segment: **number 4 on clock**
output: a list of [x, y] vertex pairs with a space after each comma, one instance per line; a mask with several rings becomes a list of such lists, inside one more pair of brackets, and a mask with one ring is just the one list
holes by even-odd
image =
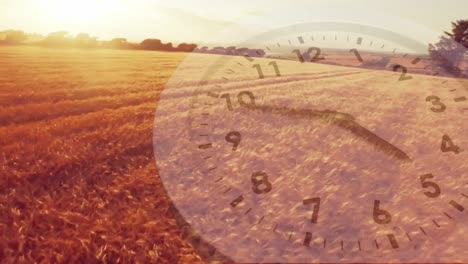
[[442, 152], [455, 152], [453, 153], [458, 154], [462, 151], [461, 150], [458, 146], [456, 146], [448, 135], [444, 135], [442, 138], [441, 149]]

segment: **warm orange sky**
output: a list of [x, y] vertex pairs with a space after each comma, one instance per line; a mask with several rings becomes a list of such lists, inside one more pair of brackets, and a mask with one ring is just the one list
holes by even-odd
[[224, 40], [235, 41], [266, 30], [295, 23], [324, 20], [331, 21], [349, 21], [372, 25], [377, 25], [407, 35], [414, 36], [424, 42], [433, 42], [442, 31], [450, 29], [450, 21], [467, 17], [468, 0], [415, 0], [411, 1], [403, 0], [376, 1], [372, 0], [298, 0], [293, 1], [263, 0], [216, 1], [208, 0], [73, 0], [0, 0], [0, 29], [17, 29], [44, 34], [55, 31], [64, 30], [74, 34], [81, 32], [87, 32], [104, 39], [108, 39], [121, 36], [137, 42], [148, 37], [156, 37], [169, 41], [181, 41], [208, 42], [221, 30], [227, 27], [235, 28]]

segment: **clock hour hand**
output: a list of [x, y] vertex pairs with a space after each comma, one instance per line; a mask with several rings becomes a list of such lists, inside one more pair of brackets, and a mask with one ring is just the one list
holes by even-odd
[[376, 147], [376, 148], [393, 157], [399, 160], [406, 161], [411, 161], [410, 157], [403, 151], [389, 142], [357, 123], [352, 115], [330, 110], [320, 110], [298, 109], [279, 107], [266, 106], [252, 105], [248, 105], [247, 108], [249, 109], [276, 114], [290, 116], [296, 116], [322, 120], [322, 121], [336, 125], [351, 132], [356, 136], [365, 140]]

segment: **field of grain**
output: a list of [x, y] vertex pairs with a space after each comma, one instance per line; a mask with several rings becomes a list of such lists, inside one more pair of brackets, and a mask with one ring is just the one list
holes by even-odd
[[[206, 228], [203, 239], [216, 245], [222, 253], [239, 260], [280, 261], [298, 253], [305, 257], [300, 236], [293, 247], [279, 239], [292, 228], [300, 233], [311, 227], [296, 220], [308, 216], [308, 211], [297, 208], [294, 202], [308, 192], [321, 192], [330, 199], [320, 219], [341, 219], [316, 231], [325, 234], [331, 230], [340, 236], [330, 239], [329, 244], [361, 234], [361, 230], [343, 229], [355, 210], [358, 217], [352, 221], [360, 222], [371, 231], [378, 234], [359, 206], [373, 199], [367, 191], [374, 188], [383, 192], [383, 201], [397, 201], [391, 208], [403, 224], [417, 224], [408, 220], [431, 214], [431, 210], [418, 210], [417, 203], [429, 208], [441, 208], [447, 203], [423, 199], [417, 180], [408, 176], [423, 168], [438, 175], [450, 173], [441, 184], [445, 191], [444, 199], [456, 196], [467, 187], [458, 185], [466, 180], [467, 159], [439, 153], [440, 139], [444, 133], [450, 134], [462, 148], [468, 148], [466, 113], [452, 98], [466, 93], [466, 80], [417, 75], [409, 82], [398, 82], [399, 73], [277, 60], [282, 76], [276, 78], [271, 70], [265, 71], [266, 79], [260, 79], [245, 58], [195, 54], [182, 64], [188, 54], [138, 51], [91, 51], [9, 47], [0, 49], [0, 58], [4, 66], [0, 70], [0, 187], [0, 259], [7, 263], [22, 262], [109, 262], [196, 263], [202, 261], [188, 241], [184, 239], [171, 211], [163, 183], [180, 213], [197, 231]], [[209, 109], [191, 109], [193, 92], [207, 92], [236, 94], [246, 90], [253, 92], [259, 105], [296, 108], [330, 109], [352, 115], [365, 127], [405, 150], [416, 162], [409, 168], [398, 163], [359, 138], [318, 120], [311, 121], [241, 108], [236, 102], [230, 112], [219, 98], [208, 97], [201, 93], [199, 102], [211, 102]], [[214, 161], [224, 165], [222, 170], [209, 177], [180, 173], [200, 163], [201, 154], [191, 147], [204, 142], [184, 137], [188, 118], [206, 110], [210, 112], [208, 129], [212, 139]], [[245, 194], [246, 200], [256, 208], [246, 220], [235, 221], [243, 212], [229, 208], [229, 204], [241, 191], [252, 189], [242, 176], [229, 177], [219, 185], [212, 185], [217, 176], [238, 171], [241, 176], [265, 168], [272, 176], [272, 182], [283, 187], [274, 189], [268, 201]], [[457, 262], [466, 246], [463, 236], [468, 227], [460, 223], [455, 230], [450, 231], [444, 243], [420, 244], [433, 250], [422, 257], [437, 259], [437, 251], [447, 251]], [[274, 233], [248, 224], [257, 221], [262, 209], [265, 214], [294, 215], [292, 219], [278, 218], [278, 232]], [[224, 141], [225, 133], [234, 129], [242, 130], [245, 140], [236, 155]], [[424, 100], [427, 95], [439, 95], [450, 109], [443, 115], [433, 115], [428, 109], [432, 105]], [[330, 246], [331, 251], [317, 251], [316, 260], [363, 260], [360, 254], [343, 256]], [[328, 176], [328, 181], [312, 186], [306, 176], [311, 170]], [[341, 198], [349, 200], [362, 193], [354, 204], [332, 198], [336, 192], [347, 194]], [[393, 261], [412, 259], [412, 255], [390, 253]], [[367, 254], [372, 261], [389, 250]], [[228, 186], [234, 186], [232, 194], [221, 195]], [[232, 247], [231, 241], [241, 241], [245, 247]], [[251, 238], [272, 238], [265, 244]], [[354, 180], [342, 179], [339, 175], [353, 175]], [[353, 208], [335, 213], [330, 208]], [[200, 121], [193, 117], [191, 130], [199, 132], [193, 122]], [[206, 69], [213, 69], [213, 75], [203, 76]], [[263, 66], [272, 60], [256, 59]], [[263, 224], [275, 225], [272, 217]], [[155, 143], [156, 164], [153, 152], [153, 136]], [[458, 218], [463, 223], [467, 214]], [[155, 163], [162, 172], [159, 177]], [[279, 247], [285, 251], [270, 251]], [[415, 205], [403, 209], [404, 204]], [[393, 181], [399, 183], [389, 188]]]
[[[194, 54], [182, 64], [170, 80], [159, 101], [155, 125], [155, 153], [160, 175], [171, 198], [184, 218], [224, 255], [240, 262], [310, 262], [383, 263], [406, 262], [465, 262], [463, 253], [466, 249], [466, 213], [458, 213], [446, 202], [454, 199], [467, 206], [466, 172], [468, 165], [465, 152], [458, 154], [440, 152], [442, 134], [452, 135], [463, 150], [468, 145], [467, 130], [466, 103], [453, 100], [467, 93], [467, 80], [410, 73], [412, 78], [400, 81], [400, 73], [320, 64], [275, 60], [282, 75], [278, 77], [270, 66], [274, 60], [256, 58], [251, 62], [241, 57], [210, 57]], [[424, 195], [419, 176], [426, 173], [433, 173], [444, 192], [440, 199], [429, 199]], [[380, 200], [393, 215], [392, 224], [380, 225], [372, 221], [373, 200]], [[254, 194], [250, 175], [259, 171], [268, 174], [272, 188], [267, 194]], [[351, 120], [403, 150], [410, 159], [393, 155], [387, 148], [378, 145]], [[321, 197], [320, 224], [310, 224], [310, 209], [301, 204], [305, 198]], [[439, 96], [448, 108], [442, 113], [433, 112], [426, 96]], [[235, 152], [225, 137], [231, 130], [242, 134], [242, 141]], [[255, 98], [255, 105], [246, 107], [239, 104], [237, 95], [251, 92]], [[387, 234], [395, 234], [400, 249], [394, 250], [388, 241]], [[262, 65], [266, 77], [260, 80], [252, 64]], [[303, 246], [306, 231], [314, 234], [309, 246]], [[208, 74], [196, 72], [203, 64]], [[230, 96], [233, 106], [227, 107], [226, 95]], [[242, 202], [231, 204], [242, 195]], [[449, 212], [453, 220], [444, 215], [443, 211]], [[199, 148], [209, 142], [210, 148]], [[430, 233], [427, 237], [419, 227]]]
[[199, 258], [188, 243], [183, 239], [173, 217], [168, 211], [169, 205], [157, 173], [153, 157], [152, 132], [156, 103], [165, 83], [185, 55], [181, 53], [166, 53], [150, 52], [55, 50], [36, 48], [0, 48], [0, 59], [3, 65], [0, 70], [0, 165], [1, 169], [0, 186], [0, 259], [2, 263], [33, 262], [49, 263], [138, 262], [168, 263], [183, 262], [198, 262]]

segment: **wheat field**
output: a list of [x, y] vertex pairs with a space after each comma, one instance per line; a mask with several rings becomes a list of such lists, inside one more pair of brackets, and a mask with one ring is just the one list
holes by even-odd
[[[447, 202], [453, 199], [467, 206], [466, 195], [467, 189], [465, 172], [468, 167], [464, 151], [458, 154], [441, 152], [441, 139], [444, 134], [450, 135], [462, 149], [468, 144], [468, 139], [463, 132], [467, 130], [466, 105], [453, 99], [467, 94], [466, 80], [409, 73], [412, 79], [400, 80], [400, 73], [322, 64], [256, 58], [251, 62], [241, 57], [206, 56], [195, 54], [184, 61], [173, 75], [159, 101], [155, 125], [155, 151], [157, 164], [166, 188], [181, 215], [197, 230], [201, 230], [201, 238], [214, 243], [219, 252], [237, 262], [328, 263], [460, 262], [466, 261], [463, 253], [466, 249], [466, 214], [456, 212]], [[439, 199], [429, 199], [424, 195], [419, 176], [432, 172], [443, 191]], [[392, 224], [378, 225], [372, 219], [373, 202], [377, 198], [392, 214]], [[254, 193], [250, 177], [255, 171], [267, 174], [272, 188], [266, 193]], [[303, 206], [303, 200], [317, 196], [321, 198], [320, 223], [310, 224], [310, 208]], [[405, 152], [402, 156], [371, 143], [366, 128]], [[442, 113], [432, 112], [427, 96], [439, 96], [448, 108]], [[240, 132], [242, 139], [235, 152], [225, 137], [231, 131]], [[259, 78], [252, 64], [262, 65], [266, 78]], [[398, 242], [398, 250], [393, 249], [387, 238], [392, 233]], [[282, 73], [278, 77], [269, 65], [275, 61]], [[306, 232], [312, 233], [308, 247], [303, 246]], [[243, 106], [237, 98], [243, 93], [248, 106]], [[254, 105], [245, 95], [249, 91], [255, 99]], [[203, 64], [205, 71], [197, 71]], [[211, 147], [202, 147], [209, 142]]]
[[[225, 164], [225, 173], [238, 169], [247, 173], [256, 166], [282, 172], [275, 182], [287, 182], [288, 177], [294, 179], [292, 188], [298, 193], [273, 192], [272, 197], [299, 197], [301, 192], [309, 192], [307, 178], [298, 178], [297, 173], [329, 171], [331, 166], [357, 174], [366, 166], [365, 175], [372, 184], [377, 169], [374, 160], [383, 160], [379, 166], [397, 171], [433, 170], [433, 174], [454, 173], [443, 184], [448, 198], [457, 196], [466, 186], [458, 187], [468, 166], [466, 160], [438, 153], [441, 135], [445, 133], [452, 135], [461, 147], [468, 148], [466, 115], [453, 100], [448, 88], [455, 87], [462, 96], [466, 80], [417, 75], [410, 82], [398, 82], [398, 73], [316, 64], [301, 64], [291, 61], [277, 61], [283, 73], [281, 77], [259, 79], [255, 71], [244, 70], [247, 61], [241, 57], [229, 58], [223, 65], [234, 72], [225, 80], [225, 72], [217, 73], [200, 83], [204, 67], [224, 58], [217, 55], [195, 55], [186, 63], [187, 54], [139, 51], [93, 50], [56, 50], [27, 47], [2, 47], [0, 51], [0, 58], [4, 67], [0, 68], [0, 160], [2, 174], [0, 178], [0, 259], [7, 263], [23, 262], [62, 263], [78, 262], [93, 263], [107, 262], [172, 263], [204, 263], [183, 235], [170, 208], [170, 201], [163, 186], [170, 186], [170, 174], [159, 176], [155, 163], [163, 169], [168, 160], [153, 158], [153, 129], [166, 136], [159, 140], [171, 140], [188, 116], [191, 95], [196, 91], [234, 94], [247, 90], [254, 92], [259, 104], [272, 104], [283, 107], [306, 108], [312, 104], [321, 109], [334, 109], [358, 117], [362, 125], [402, 148], [412, 157], [419, 157], [413, 168], [407, 169], [388, 161], [382, 153], [364, 155], [374, 149], [353, 137], [342, 138], [342, 132], [319, 122], [304, 123], [293, 118], [276, 117], [263, 113], [236, 108], [232, 117], [219, 99], [209, 98], [214, 104], [212, 109], [213, 137], [219, 161]], [[168, 189], [171, 199], [179, 203], [181, 215], [192, 214], [191, 222], [203, 214], [195, 226], [211, 225], [218, 215], [206, 216], [206, 207], [184, 205], [194, 200], [204, 201], [214, 192], [221, 192], [221, 188], [208, 182], [197, 182], [208, 185], [184, 186], [194, 195], [184, 198], [177, 189]], [[390, 196], [404, 204], [424, 204], [432, 208], [441, 208], [443, 202], [429, 202], [420, 196], [421, 189], [403, 187], [415, 184], [413, 178], [403, 178], [395, 188], [409, 199], [404, 201], [391, 190]], [[240, 127], [251, 139], [241, 158], [225, 151], [231, 147], [223, 143], [224, 132], [234, 127]], [[354, 182], [339, 188], [339, 177], [331, 172], [332, 185], [322, 190], [327, 197], [338, 191], [348, 193], [347, 199], [371, 186]], [[437, 95], [448, 102], [449, 110], [445, 115], [431, 115], [429, 103], [424, 100], [427, 95]], [[226, 213], [224, 225], [231, 223], [238, 213], [219, 209], [220, 204], [229, 205], [232, 196], [220, 196], [212, 210]], [[466, 241], [460, 238], [467, 227], [462, 225], [449, 238], [454, 254], [459, 253]], [[231, 255], [241, 260], [250, 259], [265, 261], [245, 248]], [[291, 228], [308, 228], [283, 219], [279, 230], [280, 236]], [[418, 216], [417, 205], [397, 212], [411, 219]], [[234, 177], [223, 183], [227, 187], [233, 185], [249, 189], [241, 179]], [[241, 168], [238, 162], [259, 156], [264, 161]], [[257, 219], [258, 214], [251, 214], [249, 220], [235, 226], [233, 230], [251, 230], [244, 225]], [[248, 246], [257, 245], [241, 233], [234, 233], [230, 239], [245, 240]], [[188, 142], [179, 142], [172, 153], [185, 153]], [[289, 158], [306, 165], [287, 170]], [[268, 252], [275, 243], [258, 245], [258, 252]], [[208, 232], [204, 238], [212, 242], [219, 234]], [[250, 201], [263, 208], [265, 201], [258, 201], [252, 196]], [[396, 179], [389, 179], [378, 186], [383, 189]], [[395, 255], [393, 261], [404, 260], [409, 256]], [[442, 242], [432, 250], [447, 250]], [[267, 210], [278, 212], [285, 208], [273, 206]], [[338, 201], [329, 202], [330, 207], [340, 208]], [[345, 164], [335, 164], [329, 160], [346, 160]], [[166, 117], [154, 120], [157, 107], [159, 114]], [[221, 242], [220, 247], [229, 248], [229, 242]], [[449, 82], [449, 87], [440, 88], [443, 81]], [[264, 65], [272, 60], [256, 59]], [[314, 149], [313, 153], [301, 155], [308, 149]], [[359, 255], [353, 255], [350, 260], [359, 260]], [[338, 231], [343, 222], [335, 222]], [[300, 211], [299, 216], [307, 215], [307, 211]]]
[[0, 56], [3, 66], [0, 70], [0, 99], [1, 103], [0, 120], [0, 161], [2, 174], [0, 178], [0, 258], [2, 263], [33, 262], [45, 263], [148, 262], [159, 263], [198, 262], [199, 258], [188, 243], [183, 239], [173, 217], [168, 211], [169, 205], [156, 170], [151, 139], [156, 103], [166, 81], [185, 55], [180, 53], [105, 51], [55, 50], [35, 48], [0, 48]]

